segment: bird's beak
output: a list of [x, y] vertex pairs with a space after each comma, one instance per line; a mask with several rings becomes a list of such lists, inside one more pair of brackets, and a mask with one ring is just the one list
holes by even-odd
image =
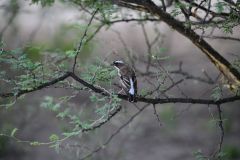
[[114, 66], [114, 63], [109, 64], [112, 66]]

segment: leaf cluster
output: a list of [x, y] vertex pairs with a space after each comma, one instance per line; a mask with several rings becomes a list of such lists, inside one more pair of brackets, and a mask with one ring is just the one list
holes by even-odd
[[46, 6], [50, 6], [56, 1], [54, 0], [32, 0], [32, 3], [35, 4], [41, 4], [44, 8]]
[[96, 84], [101, 83], [110, 84], [112, 80], [117, 74], [116, 70], [109, 66], [105, 66], [100, 64], [101, 65], [95, 64], [89, 64], [91, 65], [87, 65], [86, 70], [85, 72], [81, 74], [84, 79], [89, 82], [93, 84], [98, 83]]

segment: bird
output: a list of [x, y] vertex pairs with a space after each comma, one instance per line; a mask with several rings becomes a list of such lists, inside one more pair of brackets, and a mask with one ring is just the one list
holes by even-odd
[[127, 64], [120, 60], [115, 60], [117, 61], [113, 61], [112, 66], [113, 66], [117, 69], [120, 80], [123, 87], [123, 89], [128, 96], [129, 103], [130, 102], [136, 102], [137, 88], [137, 81], [134, 69]]

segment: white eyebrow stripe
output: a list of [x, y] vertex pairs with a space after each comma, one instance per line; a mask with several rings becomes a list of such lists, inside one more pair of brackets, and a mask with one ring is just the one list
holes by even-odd
[[114, 62], [118, 63], [124, 63], [124, 62], [120, 60], [118, 60]]
[[131, 77], [130, 79], [130, 83], [131, 89], [130, 87], [129, 93], [132, 95], [134, 95], [134, 90], [133, 81]]

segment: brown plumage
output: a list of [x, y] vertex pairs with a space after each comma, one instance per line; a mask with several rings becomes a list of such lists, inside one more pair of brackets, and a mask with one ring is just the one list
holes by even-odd
[[135, 98], [137, 94], [137, 80], [135, 75], [135, 71], [129, 66], [122, 61], [114, 61], [112, 65], [118, 70], [118, 74], [120, 78], [123, 88], [125, 92], [129, 97], [129, 101], [132, 102], [136, 102], [136, 100]]

